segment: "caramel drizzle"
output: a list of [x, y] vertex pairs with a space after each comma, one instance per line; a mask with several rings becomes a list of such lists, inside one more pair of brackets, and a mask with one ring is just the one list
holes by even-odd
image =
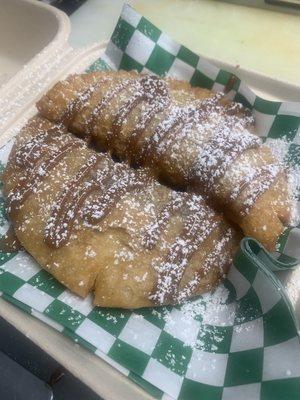
[[143, 245], [146, 249], [151, 250], [155, 247], [158, 241], [161, 234], [166, 227], [169, 221], [173, 215], [181, 209], [184, 204], [184, 200], [188, 197], [188, 193], [176, 193], [176, 196], [171, 199], [171, 201], [166, 204], [161, 211], [157, 216], [154, 222], [153, 222], [146, 228], [142, 238]]
[[176, 238], [167, 255], [162, 265], [162, 272], [159, 273], [156, 290], [150, 297], [156, 304], [173, 303], [176, 299], [181, 281], [189, 261], [193, 255], [198, 249], [200, 245], [220, 223], [216, 220], [212, 221], [213, 216], [207, 209], [206, 210], [200, 200], [196, 211], [192, 209], [193, 213], [187, 217], [181, 235]]
[[44, 179], [49, 171], [53, 169], [62, 158], [71, 150], [75, 149], [76, 147], [80, 147], [80, 142], [71, 142], [58, 149], [48, 156], [42, 163], [37, 165], [33, 170], [29, 170], [24, 179], [19, 181], [15, 188], [10, 191], [7, 197], [8, 205], [8, 209], [9, 213], [13, 212], [20, 207], [25, 200], [33, 193], [37, 187]]
[[24, 249], [23, 248], [15, 233], [14, 228], [10, 226], [7, 232], [0, 239], [0, 252], [4, 252], [9, 253], [17, 251]]
[[83, 165], [72, 180], [66, 186], [52, 211], [51, 216], [47, 224], [45, 231], [45, 242], [52, 247], [58, 248], [66, 244], [70, 237], [72, 228], [78, 212], [86, 199], [99, 185], [95, 176], [92, 177], [92, 181], [82, 187], [80, 185], [85, 178], [90, 175], [94, 168], [97, 168], [101, 158], [94, 155]]

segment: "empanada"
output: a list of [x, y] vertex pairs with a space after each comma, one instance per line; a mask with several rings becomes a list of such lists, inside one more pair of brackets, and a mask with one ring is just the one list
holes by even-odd
[[291, 212], [291, 204], [288, 191], [286, 172], [271, 152], [252, 131], [254, 128], [252, 115], [238, 103], [229, 102], [223, 94], [214, 94], [208, 90], [190, 87], [188, 83], [132, 72], [98, 72], [71, 76], [66, 80], [58, 83], [38, 102], [37, 106], [42, 115], [53, 121], [64, 123], [70, 131], [94, 141], [102, 149], [108, 150], [114, 155], [136, 166], [148, 166], [159, 177], [168, 183], [200, 193], [208, 197], [211, 202], [242, 228], [245, 234], [254, 237], [270, 250], [274, 250], [276, 242], [289, 220]]
[[123, 163], [116, 163], [107, 155], [88, 148], [85, 142], [68, 133], [63, 125], [56, 125], [43, 118], [34, 117], [17, 137], [3, 177], [7, 208], [16, 235], [23, 247], [50, 273], [73, 292], [83, 297], [94, 291], [94, 304], [101, 306], [130, 308], [177, 303], [211, 289], [216, 286], [223, 274], [227, 272], [240, 239], [240, 234], [208, 206], [200, 195], [174, 191], [160, 184], [145, 170], [135, 170]]

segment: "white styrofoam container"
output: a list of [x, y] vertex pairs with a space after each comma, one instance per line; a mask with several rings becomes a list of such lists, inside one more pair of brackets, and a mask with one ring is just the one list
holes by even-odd
[[[87, 48], [76, 50], [72, 49], [68, 43], [70, 28], [69, 21], [66, 15], [52, 7], [33, 0], [0, 0], [0, 108], [1, 112], [0, 123], [0, 147], [16, 134], [29, 118], [36, 113], [35, 103], [54, 83], [72, 73], [82, 71], [102, 54], [105, 48], [105, 43], [92, 45]], [[0, 298], [0, 315], [13, 325], [102, 397], [108, 400], [152, 399], [149, 395], [111, 366], [98, 357], [72, 342], [67, 338], [35, 318], [23, 312]], [[265, 98], [287, 100], [293, 101], [300, 98], [300, 87], [265, 76], [252, 71], [239, 69], [232, 65], [222, 63], [217, 60], [210, 60], [225, 69], [233, 71], [241, 78], [256, 92]], [[300, 269], [282, 275], [281, 279], [296, 304], [300, 286]], [[300, 322], [300, 305], [299, 300], [295, 308]]]
[[0, 0], [0, 86], [6, 82], [20, 70], [24, 64], [29, 63], [33, 66], [36, 61], [30, 62], [41, 50], [47, 46], [47, 52], [56, 49], [59, 43], [62, 45], [67, 40], [70, 29], [69, 21], [66, 15], [55, 9], [50, 8], [42, 3], [35, 1]]

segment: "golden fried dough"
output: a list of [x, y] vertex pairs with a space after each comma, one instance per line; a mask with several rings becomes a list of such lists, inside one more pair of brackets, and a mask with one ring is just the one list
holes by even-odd
[[56, 125], [43, 118], [34, 117], [17, 137], [4, 174], [4, 193], [6, 197], [8, 211], [15, 233], [21, 244], [36, 260], [44, 268], [76, 294], [84, 297], [90, 292], [94, 292], [94, 304], [101, 306], [131, 308], [177, 303], [213, 288], [228, 269], [241, 235], [225, 221], [222, 215], [217, 214], [208, 206], [200, 195], [174, 191], [156, 182], [146, 170], [135, 170], [122, 163], [115, 163], [109, 156], [88, 148], [85, 142], [68, 133], [62, 125]]
[[286, 172], [270, 151], [253, 132], [253, 116], [238, 103], [229, 102], [223, 94], [215, 94], [205, 89], [191, 87], [188, 83], [169, 79], [162, 79], [149, 75], [122, 71], [118, 72], [99, 72], [71, 76], [66, 80], [58, 83], [36, 104], [42, 115], [56, 122], [62, 122], [71, 131], [96, 143], [100, 149], [109, 151], [116, 156], [132, 165], [149, 167], [159, 178], [169, 184], [203, 194], [217, 207], [242, 228], [245, 235], [253, 236], [270, 250], [274, 250], [276, 242], [289, 220], [291, 212], [291, 205], [287, 185]]

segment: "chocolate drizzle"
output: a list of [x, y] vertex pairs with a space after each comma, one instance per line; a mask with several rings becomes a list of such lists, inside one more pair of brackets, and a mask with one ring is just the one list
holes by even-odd
[[[194, 157], [189, 164], [189, 171], [184, 171], [184, 165], [179, 165], [176, 169], [181, 169], [185, 179], [203, 188], [203, 194], [207, 195], [218, 196], [220, 181], [228, 169], [242, 153], [250, 149], [260, 146], [260, 140], [245, 129], [254, 122], [251, 112], [238, 103], [230, 102], [224, 93], [218, 93], [199, 101], [196, 96], [190, 103], [188, 107], [176, 100], [176, 96], [172, 97], [172, 91], [178, 89], [170, 89], [166, 81], [155, 76], [146, 74], [125, 75], [112, 80], [110, 75], [107, 80], [111, 79], [111, 83], [89, 115], [85, 123], [85, 132], [91, 140], [100, 134], [100, 142], [106, 148], [117, 153], [118, 157], [125, 159], [134, 166], [149, 165], [155, 168], [161, 157], [161, 152], [165, 151], [164, 157], [165, 165], [170, 164], [171, 169], [174, 158], [172, 151], [179, 151], [181, 140], [183, 144], [190, 142], [195, 144], [195, 151], [191, 151], [190, 157]], [[73, 117], [88, 101], [93, 92], [97, 92], [102, 80], [78, 94], [79, 99], [73, 101], [69, 107], [68, 117]], [[163, 114], [157, 118], [157, 125], [150, 128], [150, 133], [147, 129], [157, 114]], [[129, 115], [136, 111], [137, 123]], [[105, 118], [105, 130], [101, 132], [101, 122]], [[205, 136], [214, 136], [206, 143]], [[99, 130], [95, 131], [95, 125], [99, 123]], [[124, 137], [119, 138], [124, 127]]]
[[61, 122], [67, 127], [72, 123], [76, 115], [87, 103], [95, 92], [106, 80], [105, 78], [104, 78], [90, 86], [76, 96], [73, 101], [71, 101], [62, 117], [61, 118]]
[[224, 175], [229, 166], [246, 150], [258, 147], [261, 143], [260, 139], [253, 135], [244, 136], [227, 128], [226, 132], [216, 132], [214, 136], [204, 145], [202, 149], [196, 165], [196, 170], [195, 174], [201, 182], [205, 184], [206, 190], [209, 192], [213, 191], [217, 183]]
[[[234, 200], [238, 198], [240, 194], [244, 192], [251, 184], [256, 182], [257, 184], [259, 181], [266, 180], [272, 182], [279, 171], [277, 166], [274, 164], [272, 164], [261, 168], [257, 168], [252, 171], [254, 172], [250, 174], [245, 176], [244, 177], [233, 189], [229, 194], [227, 202], [229, 202], [229, 200]], [[271, 170], [275, 170], [278, 171], [274, 174]]]
[[141, 151], [139, 156], [136, 157], [138, 163], [140, 163], [147, 153], [147, 155], [151, 164], [154, 164], [157, 158], [159, 158], [156, 150], [162, 141], [177, 127], [183, 124], [184, 118], [184, 114], [182, 110], [178, 109], [174, 112], [171, 108], [170, 111], [173, 111], [169, 119], [163, 121], [159, 124], [155, 130], [154, 134], [150, 137], [148, 141], [143, 147]]
[[[111, 209], [115, 207], [117, 202], [127, 193], [146, 184], [145, 180], [141, 179], [141, 174], [133, 174], [123, 170], [123, 166], [117, 165], [110, 169], [103, 163], [104, 159], [99, 155], [93, 155], [77, 173], [73, 179], [67, 184], [52, 210], [51, 215], [47, 223], [45, 231], [45, 240], [48, 245], [55, 248], [59, 248], [67, 244], [71, 235], [74, 222], [80, 217], [89, 224], [95, 225], [108, 215]], [[91, 200], [87, 198], [94, 193], [95, 197]]]
[[148, 103], [150, 107], [141, 117], [137, 124], [140, 127], [129, 134], [129, 142], [126, 147], [134, 145], [139, 136], [145, 130], [147, 125], [156, 114], [158, 112], [163, 110], [169, 99], [169, 96], [165, 82], [155, 76], [149, 75], [144, 75], [137, 81], [132, 84], [136, 86], [136, 89], [131, 97], [120, 108], [113, 121], [110, 134], [109, 134], [107, 139], [111, 147], [113, 147], [120, 134], [124, 120], [125, 122], [132, 111], [143, 102]]
[[279, 174], [280, 170], [279, 165], [272, 164], [261, 168], [261, 169], [251, 182], [251, 188], [248, 184], [247, 190], [247, 194], [246, 198], [243, 202], [238, 211], [239, 216], [246, 216], [249, 212], [261, 194], [268, 190], [274, 181], [275, 177]]
[[137, 145], [140, 138], [154, 117], [159, 113], [164, 110], [168, 103], [168, 101], [162, 101], [156, 103], [151, 107], [150, 107], [144, 112], [142, 114], [135, 128], [130, 133], [128, 137], [126, 146], [127, 150], [127, 160], [131, 163], [136, 162], [137, 158], [137, 154], [138, 150]]
[[97, 121], [97, 119], [101, 117], [101, 114], [106, 107], [108, 107], [111, 101], [115, 99], [117, 95], [118, 95], [129, 86], [133, 82], [130, 80], [125, 80], [114, 88], [114, 89], [110, 91], [105, 95], [102, 98], [97, 104], [93, 110], [90, 116], [86, 122], [87, 129], [90, 136], [93, 136], [94, 130], [95, 125]]
[[57, 139], [61, 136], [64, 130], [61, 126], [56, 126], [44, 131], [43, 131], [22, 146], [20, 148], [16, 153], [15, 157], [16, 161], [16, 165], [22, 168], [33, 168], [36, 162], [40, 159], [50, 150], [49, 146], [53, 145]]
[[53, 208], [50, 218], [46, 226], [45, 233], [45, 240], [47, 244], [53, 247], [58, 248], [66, 244], [70, 237], [74, 221], [77, 217], [80, 208], [86, 199], [97, 187], [98, 183], [94, 175], [91, 180], [87, 184], [85, 180], [97, 167], [101, 159], [94, 154], [80, 169], [72, 180], [68, 182], [58, 200]]
[[118, 179], [118, 181], [108, 187], [105, 193], [96, 198], [96, 200], [87, 205], [83, 210], [83, 217], [88, 223], [92, 224], [96, 224], [100, 222], [115, 206], [122, 196], [134, 190], [145, 186], [146, 182], [138, 179], [134, 176], [129, 173], [127, 173]]
[[[221, 94], [202, 101], [191, 101], [188, 107], [180, 103], [180, 96], [171, 98], [166, 82], [154, 76], [141, 75], [134, 79], [125, 79], [114, 86], [113, 78], [106, 92], [99, 101], [102, 80], [84, 90], [71, 102], [62, 118], [63, 125], [69, 126], [84, 106], [88, 113], [91, 109], [89, 102], [94, 93], [98, 102], [84, 124], [88, 135], [100, 135], [99, 142], [104, 138], [112, 151], [120, 141], [126, 160], [142, 165], [154, 165], [162, 158], [167, 172], [178, 174], [187, 169], [191, 180], [206, 189], [212, 197], [224, 193], [222, 178], [244, 152], [260, 146], [260, 140], [245, 129], [250, 117], [241, 115], [241, 107], [228, 103]], [[130, 233], [137, 227], [141, 230], [136, 243], [134, 235], [129, 234], [132, 248], [147, 254], [158, 274], [158, 282], [150, 297], [157, 304], [172, 303], [190, 296], [200, 283], [203, 266], [197, 270], [195, 253], [210, 241], [210, 235], [217, 230], [213, 236], [215, 243], [207, 249], [208, 256], [205, 260], [205, 271], [220, 265], [227, 266], [228, 258], [217, 258], [231, 239], [235, 234], [204, 202], [201, 197], [186, 193], [169, 192], [169, 198], [157, 214], [154, 200], [146, 204], [153, 219], [151, 224], [141, 229], [139, 224], [130, 226]], [[103, 231], [108, 227], [121, 226], [126, 229], [135, 219], [143, 203], [130, 192], [142, 190], [148, 183], [146, 174], [131, 170], [123, 164], [114, 165], [105, 155], [93, 154], [75, 174], [73, 164], [66, 163], [66, 175], [54, 176], [61, 182], [67, 178], [60, 193], [52, 206], [44, 233], [45, 244], [56, 249], [67, 246], [81, 228]], [[37, 193], [44, 179], [50, 176], [53, 168], [71, 151], [85, 145], [68, 135], [60, 135], [66, 127], [62, 127], [38, 134], [15, 153], [17, 172], [23, 173], [14, 189], [8, 193], [8, 206], [11, 214], [20, 209], [30, 194]], [[230, 199], [240, 205], [239, 215], [246, 215], [259, 196], [270, 186], [280, 168], [265, 166], [251, 175], [243, 176], [232, 192], [228, 189]], [[193, 280], [182, 288], [182, 280], [192, 259], [192, 268], [185, 277], [194, 272]], [[169, 243], [176, 219], [180, 219], [180, 234]], [[115, 220], [110, 213], [116, 208], [118, 212]], [[219, 238], [220, 230], [224, 231], [224, 241]], [[126, 203], [117, 204], [126, 195]], [[186, 160], [180, 150], [188, 152]], [[49, 208], [46, 203], [45, 208], [48, 214]], [[100, 130], [103, 121], [103, 134]], [[106, 222], [102, 220], [110, 215]], [[221, 229], [221, 223], [227, 228]], [[47, 200], [47, 185], [45, 191]], [[116, 259], [120, 256], [114, 253]]]
[[[9, 207], [14, 221], [20, 220], [22, 232], [27, 227], [22, 223], [23, 213], [18, 213], [31, 192], [37, 194], [42, 203], [40, 210], [48, 215], [44, 231], [44, 241], [55, 259], [55, 249], [59, 249], [78, 239], [81, 245], [80, 233], [83, 229], [104, 232], [110, 228], [121, 227], [127, 230], [131, 241], [122, 243], [112, 255], [116, 261], [123, 256], [133, 260], [141, 253], [146, 253], [152, 260], [151, 264], [158, 271], [156, 288], [152, 292], [151, 299], [155, 304], [174, 303], [182, 290], [180, 284], [191, 259], [205, 240], [218, 227], [222, 220], [207, 206], [201, 197], [188, 193], [177, 192], [166, 189], [164, 193], [170, 197], [163, 202], [160, 213], [156, 211], [155, 199], [161, 192], [155, 192], [159, 185], [144, 171], [131, 169], [126, 165], [114, 162], [106, 155], [93, 152], [81, 141], [68, 134], [59, 133], [53, 129], [35, 136], [13, 153], [10, 162], [15, 165], [16, 156], [21, 160], [25, 155], [25, 165], [19, 162], [16, 168], [17, 181], [14, 188], [8, 194]], [[136, 226], [134, 220], [144, 213], [152, 217], [152, 223], [145, 227], [141, 227], [139, 222]], [[68, 153], [76, 149], [85, 160], [84, 164], [79, 167], [76, 161], [73, 165], [74, 157], [68, 158]], [[173, 216], [177, 216], [174, 222], [179, 223], [179, 235], [173, 234]], [[52, 179], [47, 181], [59, 161], [61, 167]], [[94, 251], [87, 246], [86, 257], [94, 257]], [[58, 184], [63, 184], [59, 193], [52, 192]], [[112, 216], [104, 221], [115, 208], [117, 217]], [[35, 216], [30, 214], [28, 222], [30, 227], [30, 219]], [[143, 196], [139, 197], [139, 192], [144, 192]], [[48, 204], [49, 196], [53, 200]], [[126, 195], [126, 200], [120, 201]], [[220, 243], [218, 237], [215, 243]], [[163, 232], [168, 233], [162, 237]], [[44, 146], [43, 151], [38, 151]], [[67, 162], [61, 162], [64, 158]]]
[[80, 143], [74, 141], [68, 143], [64, 145], [60, 148], [52, 152], [39, 164], [32, 170], [29, 169], [26, 177], [22, 180], [20, 180], [14, 189], [8, 193], [7, 199], [8, 207], [8, 212], [13, 213], [15, 209], [19, 209], [23, 202], [35, 191], [37, 187], [43, 180], [48, 174], [67, 153], [75, 148], [80, 147]]
[[167, 204], [163, 208], [156, 218], [154, 222], [153, 222], [148, 226], [146, 228], [142, 238], [142, 242], [145, 248], [152, 250], [155, 246], [158, 241], [163, 230], [164, 230], [172, 216], [181, 209], [184, 204], [184, 201], [190, 196], [186, 193], [177, 192]]
[[[228, 271], [229, 266], [232, 261], [225, 249], [230, 242], [233, 238], [235, 234], [234, 230], [232, 228], [228, 228], [224, 233], [222, 238], [216, 245], [214, 249], [206, 258], [204, 262], [206, 267], [205, 271], [206, 273], [213, 269], [216, 264], [220, 265], [220, 277]], [[204, 269], [200, 268], [195, 271], [193, 278], [178, 292], [177, 299], [181, 302], [186, 300], [192, 296], [196, 291], [199, 284], [201, 284], [203, 274], [203, 270]], [[208, 285], [207, 290], [209, 290], [212, 288]]]
[[[157, 126], [154, 133], [143, 146], [139, 154], [136, 158], [139, 163], [142, 163], [143, 158], [147, 155], [151, 165], [156, 165], [160, 157], [160, 145], [172, 134], [171, 146], [176, 137], [176, 133], [186, 127], [205, 120], [206, 116], [205, 112], [211, 103], [204, 101], [194, 106], [184, 108], [176, 107], [172, 107], [172, 103], [168, 102], [170, 114]], [[219, 101], [219, 97], [217, 95], [210, 99], [212, 103]]]
[[179, 286], [185, 271], [192, 256], [196, 252], [203, 241], [211, 234], [213, 230], [217, 228], [220, 223], [217, 219], [214, 219], [213, 214], [204, 204], [202, 199], [193, 195], [186, 205], [190, 208], [190, 213], [185, 220], [182, 232], [175, 240], [171, 246], [165, 259], [158, 269], [159, 273], [157, 286], [150, 298], [157, 304], [170, 303], [174, 303], [179, 291]]
[[[146, 186], [147, 182], [143, 173], [127, 171], [122, 165], [118, 164], [109, 169], [105, 162], [105, 157], [95, 153], [79, 170], [71, 181], [67, 182], [53, 208], [45, 229], [45, 243], [54, 248], [59, 248], [67, 244], [70, 238], [75, 221], [80, 217], [92, 224], [99, 223], [115, 205], [122, 196], [135, 189]], [[15, 187], [7, 194], [8, 212], [12, 214], [19, 210], [30, 194], [36, 192], [39, 185], [50, 173], [60, 160], [67, 156], [70, 151], [84, 146], [83, 142], [78, 140], [66, 141], [66, 137], [62, 134], [58, 126], [40, 133], [19, 148], [15, 155], [16, 164], [23, 169], [24, 174]], [[100, 190], [100, 195], [96, 195], [96, 203], [86, 201], [92, 193], [98, 194]]]
[[119, 110], [113, 121], [110, 133], [108, 136], [107, 140], [109, 141], [111, 146], [113, 146], [117, 139], [119, 135], [122, 128], [123, 121], [125, 121], [134, 108], [142, 101], [144, 100], [144, 93], [142, 92], [137, 92], [130, 98], [126, 101], [126, 102]]
[[261, 175], [261, 169], [257, 169], [250, 175], [245, 175], [244, 178], [233, 187], [226, 200], [226, 204], [227, 204], [232, 200], [236, 200], [239, 196], [240, 194], [244, 192], [251, 182], [259, 176]]

